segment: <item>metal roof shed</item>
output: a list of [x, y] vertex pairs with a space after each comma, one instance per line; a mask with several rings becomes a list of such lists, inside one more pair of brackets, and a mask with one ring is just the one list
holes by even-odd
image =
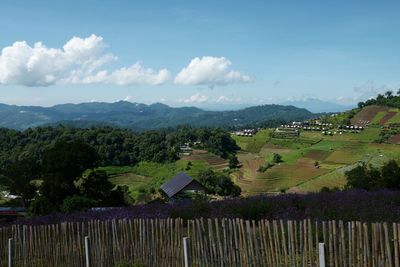
[[198, 182], [184, 172], [180, 172], [170, 180], [164, 183], [161, 187], [162, 190], [167, 194], [170, 199], [179, 193], [185, 191], [205, 191], [204, 187]]

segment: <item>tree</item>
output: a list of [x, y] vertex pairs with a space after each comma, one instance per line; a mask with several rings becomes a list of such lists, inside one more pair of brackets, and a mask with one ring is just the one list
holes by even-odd
[[384, 164], [384, 165], [381, 169], [375, 168], [371, 166], [368, 167], [364, 164], [358, 166], [350, 171], [346, 172], [347, 182], [346, 188], [352, 188], [370, 190], [374, 190], [384, 188], [399, 190], [400, 188], [400, 167], [395, 160], [390, 160]]
[[41, 188], [41, 192], [43, 196], [49, 199], [52, 203], [58, 207], [62, 204], [63, 200], [67, 197], [78, 193], [74, 182], [79, 178], [86, 169], [94, 168], [98, 159], [98, 155], [92, 147], [86, 144], [79, 142], [58, 142], [51, 148], [46, 151], [43, 156], [42, 163], [43, 182]]
[[33, 199], [36, 194], [36, 187], [32, 181], [38, 179], [39, 179], [40, 170], [39, 166], [36, 161], [32, 158], [27, 158], [12, 163], [8, 166], [4, 172], [4, 176], [0, 180], [0, 184], [4, 186], [12, 195], [16, 195], [20, 197], [22, 206], [25, 207], [28, 205], [30, 200]]
[[234, 169], [238, 167], [239, 163], [239, 162], [236, 156], [234, 155], [230, 157], [229, 160], [229, 167], [230, 169]]
[[392, 98], [393, 96], [393, 91], [389, 91], [391, 90], [385, 92], [385, 96], [388, 98]]
[[395, 160], [389, 160], [382, 168], [382, 178], [386, 187], [392, 189], [400, 190], [400, 167]]
[[79, 187], [81, 195], [87, 198], [92, 200], [96, 203], [100, 205], [105, 205], [111, 196], [114, 185], [109, 181], [109, 177], [105, 171], [97, 170], [93, 171], [92, 169], [89, 174], [84, 177], [80, 180], [81, 183]]
[[273, 156], [273, 161], [274, 163], [278, 163], [282, 162], [282, 156], [280, 154], [274, 153]]
[[210, 194], [217, 194], [221, 196], [236, 196], [240, 195], [241, 191], [240, 187], [234, 184], [229, 176], [216, 174], [215, 172], [210, 169], [207, 170], [200, 171], [198, 175], [198, 179], [201, 184], [206, 188], [206, 192]]
[[76, 211], [84, 211], [90, 208], [92, 204], [92, 200], [83, 196], [75, 195], [73, 196], [67, 197], [67, 198], [63, 200], [63, 203], [61, 207], [61, 211], [65, 213], [70, 213]]
[[355, 189], [374, 190], [382, 187], [382, 178], [379, 170], [371, 166], [367, 167], [364, 163], [345, 173], [347, 180], [346, 188], [350, 189], [351, 188]]
[[320, 167], [320, 163], [317, 161], [315, 161], [314, 164], [315, 167], [318, 168]]

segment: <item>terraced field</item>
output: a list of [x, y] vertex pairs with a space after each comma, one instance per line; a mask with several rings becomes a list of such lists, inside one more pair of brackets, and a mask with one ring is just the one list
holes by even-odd
[[371, 123], [377, 115], [382, 117], [381, 113], [388, 111], [390, 109], [387, 107], [371, 105], [364, 108], [359, 112], [351, 119], [351, 123], [354, 125], [365, 126]]
[[[253, 136], [251, 140], [240, 139], [239, 144], [243, 151], [237, 156], [242, 165], [239, 171], [231, 174], [235, 181], [242, 189], [245, 195], [250, 195], [267, 192], [271, 193], [288, 192], [303, 192], [318, 191], [323, 187], [331, 188], [336, 187], [342, 188], [346, 183], [345, 172], [349, 170], [362, 162], [376, 166], [381, 166], [386, 161], [390, 159], [400, 160], [400, 147], [396, 145], [374, 143], [379, 137], [381, 129], [381, 124], [386, 124], [398, 116], [398, 111], [383, 107], [374, 106], [366, 108], [354, 117], [355, 121], [374, 122], [376, 126], [372, 126], [359, 133], [348, 133], [325, 136], [318, 132], [301, 132], [300, 137], [296, 139], [277, 139], [265, 134]], [[272, 160], [274, 152], [282, 156], [283, 162], [276, 164], [262, 173], [257, 171], [260, 166]], [[259, 150], [248, 149], [249, 142], [256, 142], [263, 145]], [[394, 136], [392, 141], [396, 142], [400, 136]]]

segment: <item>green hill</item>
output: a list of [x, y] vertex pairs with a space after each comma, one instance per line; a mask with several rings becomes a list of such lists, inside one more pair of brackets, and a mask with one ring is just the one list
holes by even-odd
[[61, 124], [79, 127], [97, 125], [110, 125], [142, 131], [153, 129], [173, 127], [185, 124], [197, 127], [240, 127], [248, 125], [271, 121], [287, 121], [308, 119], [317, 116], [307, 110], [291, 106], [275, 105], [266, 105], [251, 107], [239, 110], [229, 111], [208, 111], [193, 107], [185, 107], [175, 108], [159, 103], [148, 105], [123, 101], [112, 103], [96, 103], [68, 104], [58, 105], [51, 107], [20, 106], [0, 104], [0, 127], [16, 129], [21, 130], [42, 125]]

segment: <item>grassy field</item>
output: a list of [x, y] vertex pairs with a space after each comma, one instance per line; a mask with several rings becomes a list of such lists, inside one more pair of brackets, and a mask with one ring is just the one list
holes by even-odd
[[243, 151], [245, 151], [253, 153], [259, 153], [262, 148], [270, 137], [271, 132], [273, 131], [269, 129], [265, 129], [260, 131], [257, 134], [252, 137], [248, 137], [232, 135], [232, 137]]

